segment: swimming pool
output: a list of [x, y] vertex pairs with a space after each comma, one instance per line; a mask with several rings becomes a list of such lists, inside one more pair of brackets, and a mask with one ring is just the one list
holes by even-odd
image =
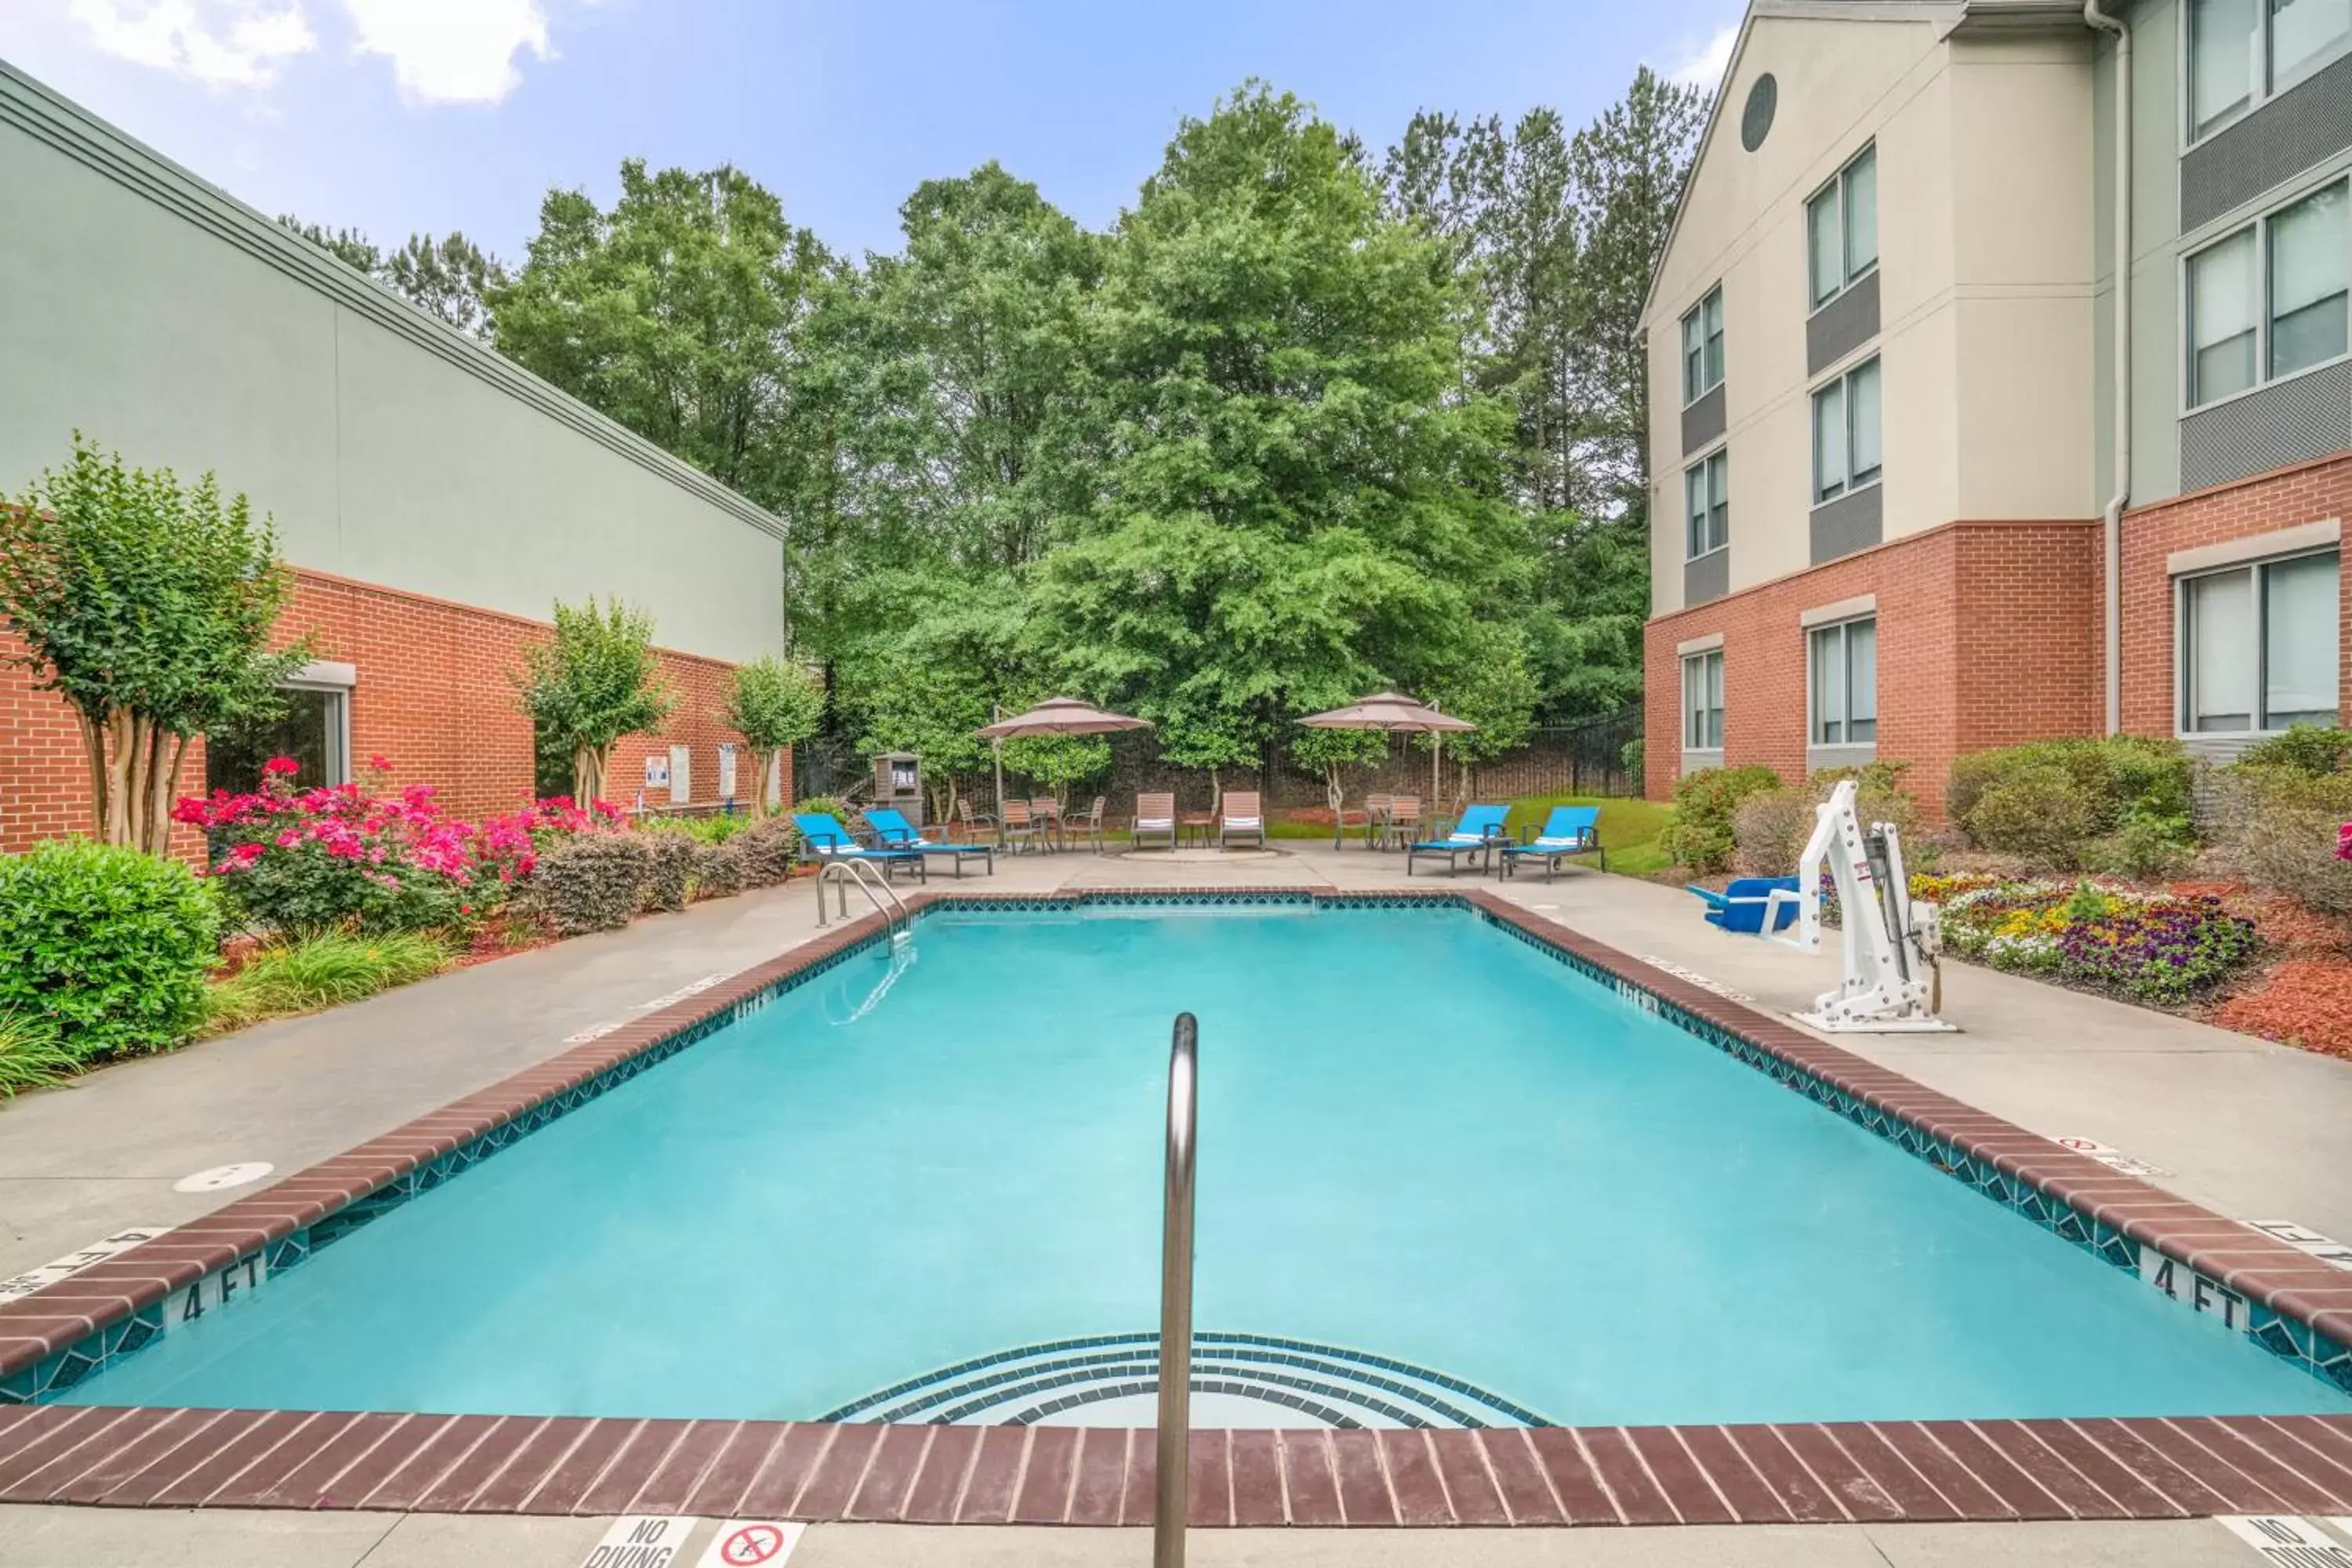
[[1202, 1036], [1198, 1292], [1204, 1425], [1768, 1422], [2346, 1411], [2339, 1391], [1820, 1104], [1465, 907], [1349, 909], [1304, 902], [929, 911], [908, 961], [865, 949], [265, 1282], [183, 1322], [65, 1394], [87, 1404], [740, 1418], [1132, 1422], [1156, 1305], [1160, 1118], [1169, 1019], [1193, 1010]]

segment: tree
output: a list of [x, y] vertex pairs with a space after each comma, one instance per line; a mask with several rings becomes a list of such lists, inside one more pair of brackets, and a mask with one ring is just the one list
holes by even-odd
[[324, 248], [342, 262], [454, 328], [487, 342], [493, 336], [487, 293], [506, 281], [506, 268], [457, 231], [437, 240], [427, 235], [412, 235], [404, 246], [386, 256], [358, 229], [331, 229], [283, 214], [278, 223]]
[[754, 500], [773, 503], [794, 458], [780, 447], [791, 340], [828, 258], [814, 236], [787, 223], [781, 201], [738, 169], [648, 171], [641, 159], [621, 165], [621, 197], [608, 213], [578, 190], [548, 193], [524, 264], [510, 279], [486, 289], [499, 352]]
[[1209, 771], [1256, 763], [1288, 715], [1441, 668], [1489, 607], [1520, 597], [1531, 572], [1526, 531], [1498, 488], [1509, 436], [1508, 406], [1462, 384], [1459, 297], [1442, 246], [1381, 210], [1378, 193], [1335, 131], [1291, 98], [1252, 84], [1203, 121], [1184, 121], [1136, 208], [1123, 216], [1087, 327], [1098, 495], [1035, 570], [1031, 645], [1066, 684], [1155, 721], [1163, 755]]
[[1024, 609], [1023, 590], [1008, 574], [969, 581], [942, 569], [898, 574], [879, 584], [880, 596], [904, 607], [904, 620], [859, 644], [840, 673], [844, 729], [866, 752], [906, 751], [921, 755], [935, 816], [945, 817], [962, 781], [981, 776], [991, 767], [991, 746], [975, 733], [998, 714], [1025, 706], [1014, 697], [1028, 689], [1020, 650]]
[[1377, 731], [1300, 728], [1291, 743], [1291, 755], [1300, 766], [1320, 773], [1326, 784], [1327, 801], [1337, 824], [1346, 798], [1346, 776], [1348, 768], [1381, 763], [1388, 754], [1388, 734]]
[[1013, 738], [1004, 742], [1004, 762], [1007, 769], [1046, 787], [1059, 800], [1066, 801], [1069, 785], [1102, 774], [1111, 767], [1112, 755], [1109, 742], [1102, 735], [1041, 735]]
[[206, 731], [277, 716], [279, 682], [311, 657], [307, 640], [270, 652], [268, 641], [291, 588], [268, 516], [257, 523], [242, 493], [224, 503], [212, 473], [184, 489], [170, 469], [127, 469], [119, 455], [104, 453], [75, 433], [70, 461], [62, 472], [45, 471], [22, 497], [0, 506], [0, 618], [26, 647], [14, 661], [34, 671], [36, 689], [58, 691], [79, 721], [90, 775], [93, 836], [107, 843], [161, 855], [169, 850], [171, 805], [187, 743]]
[[816, 732], [823, 714], [825, 693], [820, 678], [806, 666], [774, 655], [766, 655], [736, 668], [719, 719], [744, 737], [753, 762], [752, 817], [764, 817], [768, 813], [767, 779], [780, 752], [803, 742]]
[[649, 615], [614, 599], [603, 605], [593, 596], [578, 607], [554, 603], [552, 635], [524, 648], [525, 666], [516, 678], [520, 704], [550, 748], [569, 752], [572, 760], [572, 795], [582, 805], [604, 798], [613, 749], [623, 736], [656, 730], [674, 707], [674, 697], [659, 679], [659, 658], [653, 647], [654, 624]]
[[495, 327], [487, 299], [508, 280], [505, 267], [459, 232], [454, 231], [437, 241], [425, 235], [412, 235], [406, 245], [385, 258], [378, 274], [380, 279], [425, 310], [460, 331], [487, 342], [494, 340]]

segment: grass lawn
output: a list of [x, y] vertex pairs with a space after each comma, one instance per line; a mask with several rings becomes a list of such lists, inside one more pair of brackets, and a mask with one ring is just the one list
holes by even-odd
[[[1671, 805], [1633, 798], [1558, 795], [1511, 801], [1507, 825], [1514, 837], [1539, 830], [1553, 807], [1563, 805], [1596, 805], [1601, 808], [1600, 833], [1612, 872], [1643, 877], [1667, 868], [1673, 863], [1659, 847], [1657, 840], [1673, 816]], [[1598, 867], [1597, 856], [1580, 856], [1569, 863]]]

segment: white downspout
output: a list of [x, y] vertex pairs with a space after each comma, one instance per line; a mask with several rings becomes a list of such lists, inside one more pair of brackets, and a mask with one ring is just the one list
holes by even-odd
[[2120, 520], [2131, 494], [2131, 290], [2133, 203], [2131, 32], [2123, 22], [2101, 10], [2101, 0], [2084, 0], [2084, 21], [2090, 28], [2113, 34], [2116, 43], [2114, 240], [2113, 447], [2114, 490], [2105, 506], [2103, 519], [2105, 732], [2112, 737], [2121, 731]]

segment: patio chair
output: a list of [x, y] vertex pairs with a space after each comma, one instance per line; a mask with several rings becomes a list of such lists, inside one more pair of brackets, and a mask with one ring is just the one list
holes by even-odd
[[1138, 795], [1131, 837], [1132, 847], [1142, 848], [1147, 838], [1165, 838], [1172, 855], [1177, 846], [1177, 818], [1173, 793]]
[[1764, 935], [1768, 907], [1778, 904], [1772, 915], [1772, 931], [1784, 930], [1795, 921], [1799, 907], [1794, 897], [1776, 900], [1771, 897], [1776, 891], [1795, 895], [1801, 886], [1797, 877], [1737, 879], [1721, 893], [1693, 885], [1687, 889], [1708, 905], [1705, 921], [1729, 933]]
[[1087, 841], [1098, 854], [1105, 849], [1104, 835], [1106, 797], [1095, 796], [1087, 811], [1065, 819], [1066, 827]]
[[1381, 826], [1381, 847], [1387, 849], [1411, 844], [1413, 835], [1419, 831], [1423, 814], [1423, 802], [1417, 795], [1396, 795], [1389, 797], [1389, 811]]
[[795, 813], [793, 819], [799, 832], [803, 858], [818, 861], [858, 859], [878, 864], [886, 878], [898, 868], [910, 866], [919, 880], [928, 880], [922, 852], [909, 849], [868, 847], [858, 845], [837, 819], [825, 813]]
[[1408, 845], [1407, 849], [1407, 875], [1411, 876], [1415, 858], [1444, 857], [1450, 876], [1455, 873], [1463, 855], [1477, 855], [1482, 869], [1493, 853], [1505, 840], [1507, 806], [1477, 805], [1466, 807], [1451, 831], [1444, 837]]
[[[1389, 793], [1366, 795], [1360, 812], [1365, 841], [1368, 847], [1380, 847], [1385, 833], [1393, 798]], [[1335, 847], [1347, 824], [1344, 806], [1335, 826]]]
[[951, 858], [957, 878], [961, 879], [962, 864], [972, 856], [982, 857], [985, 873], [992, 874], [993, 847], [986, 845], [931, 841], [925, 837], [898, 809], [869, 806], [863, 815], [877, 833], [880, 848], [917, 850], [924, 856], [947, 855]]
[[1502, 874], [1508, 879], [1522, 859], [1539, 859], [1544, 864], [1547, 882], [1552, 881], [1562, 858], [1589, 851], [1600, 853], [1601, 868], [1606, 871], [1606, 857], [1598, 835], [1599, 806], [1555, 806], [1539, 834], [1526, 843], [1504, 845], [1502, 848]]
[[1253, 792], [1225, 792], [1223, 796], [1219, 822], [1219, 847], [1222, 850], [1234, 838], [1254, 838], [1261, 848], [1266, 846], [1265, 827], [1259, 794]]
[[1009, 853], [1024, 844], [1034, 846], [1038, 841], [1038, 825], [1033, 815], [1030, 801], [1013, 797], [1003, 802], [999, 831], [999, 845]]
[[984, 834], [992, 843], [1001, 843], [995, 814], [974, 812], [969, 800], [959, 796], [955, 801], [953, 815], [956, 833], [965, 840], [976, 840]]
[[1036, 824], [1041, 837], [1049, 848], [1060, 847], [1061, 839], [1061, 805], [1057, 798], [1051, 796], [1031, 798], [1027, 803], [1033, 821]]

